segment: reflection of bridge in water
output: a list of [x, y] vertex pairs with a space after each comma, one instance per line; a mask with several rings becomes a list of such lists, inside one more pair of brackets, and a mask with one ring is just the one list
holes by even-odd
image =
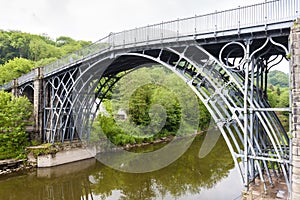
[[[233, 170], [234, 164], [225, 142], [221, 137], [218, 141], [217, 144], [207, 156], [203, 158], [198, 158], [198, 152], [204, 141], [206, 135], [198, 135], [188, 150], [183, 156], [170, 165], [160, 170], [142, 174], [130, 173], [126, 173], [112, 169], [96, 161], [96, 159], [91, 159], [50, 168], [38, 168], [36, 172], [9, 178], [4, 180], [0, 178], [0, 190], [1, 198], [13, 200], [26, 199], [34, 200], [55, 199], [75, 200], [108, 199], [140, 200], [143, 199], [201, 199], [209, 194], [210, 199], [234, 199], [241, 196], [241, 192], [242, 186], [238, 178], [237, 170]], [[157, 144], [139, 148], [140, 152], [154, 147], [163, 146], [163, 144]], [[223, 152], [223, 157], [218, 161], [218, 156]], [[218, 191], [226, 191], [225, 195]], [[230, 181], [230, 185], [226, 184]]]
[[[51, 64], [37, 69], [17, 79], [2, 88], [8, 91], [12, 91], [15, 95], [27, 95], [34, 103], [37, 128], [43, 141], [52, 143], [56, 141], [72, 140], [77, 137], [84, 138], [89, 136], [91, 126], [97, 110], [92, 109], [94, 104], [98, 107], [110, 88], [127, 72], [142, 66], [160, 64], [171, 70], [183, 79], [192, 89], [205, 105], [216, 122], [231, 152], [233, 159], [238, 167], [238, 160], [242, 159], [244, 165], [240, 169], [244, 185], [248, 186], [257, 176], [265, 183], [269, 182], [272, 186], [274, 181], [271, 174], [284, 176], [291, 195], [293, 187], [293, 198], [300, 197], [300, 186], [292, 182], [292, 169], [297, 174], [298, 149], [299, 142], [295, 142], [294, 147], [295, 158], [292, 158], [292, 143], [286, 131], [282, 126], [275, 112], [290, 111], [290, 108], [270, 108], [267, 98], [267, 76], [270, 69], [280, 61], [287, 58], [291, 55], [288, 50], [291, 46], [289, 40], [290, 34], [294, 34], [292, 40], [296, 42], [300, 40], [296, 33], [291, 33], [291, 28], [294, 24], [294, 20], [299, 17], [300, 3], [296, 0], [278, 0], [205, 15], [162, 23], [117, 33], [113, 33], [89, 46]], [[299, 63], [292, 53], [292, 71], [298, 72]], [[295, 95], [297, 92], [297, 76], [293, 75], [292, 79]], [[292, 133], [295, 137], [299, 131], [299, 127], [293, 126]], [[297, 124], [296, 117], [297, 113], [293, 111], [293, 123]], [[297, 50], [298, 45], [292, 45], [292, 52]], [[291, 168], [294, 160], [295, 167]]]

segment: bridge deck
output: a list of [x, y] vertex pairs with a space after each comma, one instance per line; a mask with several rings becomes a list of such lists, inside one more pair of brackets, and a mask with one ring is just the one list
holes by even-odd
[[[293, 24], [295, 19], [300, 16], [300, 4], [298, 0], [275, 0], [262, 3], [223, 11], [219, 11], [214, 13], [160, 23], [117, 33], [112, 33], [108, 36], [98, 41], [87, 47], [82, 49], [43, 67], [44, 77], [50, 76], [72, 66], [83, 62], [96, 54], [111, 52], [112, 53], [119, 49], [134, 49], [138, 47], [153, 46], [164, 43], [166, 44], [179, 42], [196, 41], [201, 44], [207, 44], [216, 41], [218, 42], [245, 38], [258, 37], [258, 33], [263, 34], [263, 36], [275, 34], [287, 34], [286, 30], [290, 28]], [[18, 78], [17, 82], [18, 86], [33, 81], [35, 77], [33, 72]], [[14, 85], [10, 82], [0, 87], [0, 89], [9, 90]]]

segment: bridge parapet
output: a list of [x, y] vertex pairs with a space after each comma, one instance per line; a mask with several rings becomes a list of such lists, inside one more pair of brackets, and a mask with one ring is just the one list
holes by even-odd
[[9, 82], [0, 87], [0, 90], [4, 90], [12, 88], [13, 84], [13, 81]]
[[83, 59], [86, 59], [93, 55], [101, 53], [106, 50], [109, 49], [109, 36], [106, 37], [84, 48], [74, 52], [58, 60], [43, 67], [43, 72], [44, 76], [48, 76], [57, 72], [57, 70], [61, 70], [70, 66], [70, 65], [74, 65], [78, 62], [80, 62], [81, 63]]
[[276, 0], [274, 1], [268, 1], [263, 3], [222, 11], [217, 11], [213, 13], [165, 22], [143, 27], [112, 34], [110, 36], [114, 47], [130, 45], [134, 44], [138, 45], [140, 44], [169, 39], [179, 40], [180, 38], [184, 38], [192, 36], [197, 39], [199, 35], [204, 35], [205, 38], [209, 34], [216, 38], [220, 32], [223, 37], [225, 31], [234, 30], [229, 33], [232, 34], [240, 34], [241, 29], [247, 29], [255, 27], [260, 27], [267, 32], [269, 26], [275, 23], [293, 20], [299, 15], [300, 7], [300, 3], [296, 0]]
[[[116, 33], [112, 33], [107, 36], [88, 46], [62, 58], [48, 65], [44, 66], [44, 75], [47, 76], [56, 73], [56, 72], [87, 58], [106, 51], [147, 45], [152, 44], [159, 44], [166, 41], [171, 42], [186, 40], [192, 40], [201, 39], [209, 37], [213, 37], [224, 36], [226, 30], [228, 35], [236, 34], [239, 35], [242, 29], [254, 29], [249, 32], [261, 31], [265, 31], [269, 30], [271, 25], [280, 23], [286, 23], [286, 28], [290, 27], [292, 21], [299, 15], [300, 7], [298, 0], [275, 0], [262, 3], [228, 10], [224, 11], [220, 11], [204, 15], [202, 15], [155, 24]], [[276, 25], [274, 28], [278, 28]]]
[[[59, 71], [74, 65], [96, 54], [104, 53], [104, 51], [143, 46], [151, 44], [159, 44], [165, 42], [172, 42], [188, 40], [195, 40], [234, 34], [238, 35], [242, 32], [248, 33], [258, 31], [266, 31], [274, 29], [282, 28], [285, 23], [285, 28], [289, 28], [293, 20], [300, 16], [300, 2], [297, 0], [275, 0], [253, 5], [241, 7], [224, 11], [217, 11], [213, 13], [202, 15], [155, 24], [111, 34], [84, 48], [70, 54], [58, 60], [43, 67], [44, 76], [49, 76]], [[33, 80], [33, 71], [30, 75], [20, 78], [19, 84]], [[0, 87], [0, 89], [10, 89], [12, 85], [7, 85]], [[280, 24], [279, 28], [276, 24]]]
[[[285, 28], [289, 28], [293, 20], [299, 17], [300, 7], [298, 0], [275, 0], [248, 6], [240, 7], [224, 11], [217, 11], [213, 13], [186, 18], [155, 24], [111, 34], [86, 47], [71, 54], [44, 67], [44, 75], [46, 76], [50, 75], [71, 65], [73, 65], [82, 60], [105, 51], [149, 45], [150, 44], [159, 44], [165, 42], [172, 42], [188, 40], [195, 40], [210, 37], [216, 37], [220, 36], [229, 35], [235, 34], [239, 35], [242, 29], [246, 29], [250, 32], [261, 31], [268, 31], [275, 23], [274, 30], [279, 28], [275, 25], [279, 23], [282, 30], [282, 23], [286, 23]], [[248, 30], [250, 27], [251, 31]]]
[[28, 73], [23, 75], [17, 79], [18, 85], [22, 85], [28, 82], [30, 82], [34, 80], [35, 76], [35, 72], [33, 69], [32, 71]]

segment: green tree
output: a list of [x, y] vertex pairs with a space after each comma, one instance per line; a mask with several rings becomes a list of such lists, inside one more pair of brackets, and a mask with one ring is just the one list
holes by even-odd
[[11, 31], [10, 39], [10, 43], [11, 47], [13, 47], [15, 54], [16, 52], [16, 57], [29, 58], [29, 46], [30, 36], [29, 34], [16, 31], [12, 32]]
[[46, 65], [72, 52], [82, 48], [87, 45], [91, 44], [91, 42], [83, 41], [79, 40], [79, 41], [73, 39], [69, 37], [61, 36], [55, 42], [46, 35], [36, 35], [22, 32], [18, 31], [6, 31], [0, 30], [0, 68], [1, 72], [0, 77], [0, 86], [8, 82], [15, 78], [17, 78], [23, 74], [27, 73], [35, 67], [41, 67]]
[[32, 106], [28, 99], [24, 97], [17, 98], [12, 96], [11, 94], [6, 92], [0, 91], [0, 159], [12, 158], [20, 156], [24, 156], [24, 152], [25, 148], [29, 144], [28, 140], [28, 136], [26, 132], [26, 127], [29, 123], [29, 119], [31, 115]]
[[52, 57], [48, 58], [44, 58], [36, 62], [35, 63], [35, 67], [42, 67], [47, 65], [57, 60], [57, 58], [55, 57]]
[[280, 107], [284, 108], [285, 107], [289, 107], [289, 92], [288, 88], [283, 88], [282, 91], [279, 96], [277, 106]]
[[288, 74], [285, 73], [281, 71], [275, 70], [271, 71], [270, 71], [268, 75], [268, 84], [270, 85], [284, 87], [288, 87], [289, 85], [289, 79]]
[[0, 64], [3, 64], [8, 61], [8, 60], [13, 58], [17, 56], [14, 51], [11, 45], [10, 46], [11, 40], [10, 42], [10, 37], [9, 33], [8, 33], [4, 31], [0, 31]]
[[[199, 129], [203, 130], [207, 128], [211, 118], [209, 113], [203, 104], [199, 101], [194, 101], [195, 105], [193, 103], [192, 98], [197, 98], [191, 90], [177, 75], [162, 67], [154, 67], [150, 68], [142, 68], [137, 70], [122, 78], [115, 86], [113, 91], [108, 95], [108, 99], [105, 99], [105, 104], [108, 105], [110, 116], [104, 115], [99, 115], [94, 125], [94, 131], [102, 130], [105, 134], [113, 143], [123, 145], [127, 143], [146, 141], [152, 140], [164, 136], [179, 134], [187, 134], [193, 129], [195, 124], [199, 124]], [[116, 123], [114, 117], [120, 109], [127, 113], [128, 118], [120, 123]], [[199, 108], [199, 112], [190, 112], [191, 110], [195, 111], [195, 108]], [[183, 132], [178, 134], [179, 126]], [[92, 134], [93, 139], [98, 137]], [[157, 124], [164, 125], [161, 127]], [[162, 124], [163, 118], [165, 120]]]
[[57, 38], [56, 41], [56, 45], [59, 47], [70, 44], [77, 42], [75, 40], [69, 37], [65, 36], [61, 36]]
[[42, 59], [54, 57], [60, 58], [62, 55], [61, 50], [58, 48], [50, 44], [47, 44], [45, 41], [38, 37], [33, 37], [30, 42], [29, 46], [30, 54], [30, 59], [34, 61], [38, 61]]
[[56, 46], [60, 47], [60, 48], [64, 54], [68, 54], [80, 49], [87, 45], [91, 44], [91, 42], [83, 41], [77, 41], [69, 37], [63, 36], [61, 36], [56, 39]]
[[91, 44], [91, 42], [78, 40], [78, 41], [73, 39], [69, 37], [63, 36], [60, 37], [55, 41], [50, 38], [46, 35], [36, 35], [22, 32], [18, 31], [6, 31], [0, 30], [0, 65], [5, 63], [17, 57], [25, 58], [34, 61], [38, 61], [42, 59], [49, 58], [60, 58], [87, 45]]
[[34, 62], [26, 59], [24, 58], [14, 58], [13, 60], [9, 60], [8, 62], [1, 66], [0, 67], [2, 73], [0, 75], [0, 85], [2, 85], [14, 79], [15, 78], [20, 77], [20, 76], [29, 72], [34, 68]]
[[276, 92], [279, 97], [281, 93], [281, 92], [279, 87], [278, 86]]

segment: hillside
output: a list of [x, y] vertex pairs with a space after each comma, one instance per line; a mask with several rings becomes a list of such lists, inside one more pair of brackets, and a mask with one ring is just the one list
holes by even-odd
[[281, 71], [275, 70], [274, 71], [270, 71], [268, 75], [268, 85], [270, 85], [282, 87], [288, 87], [289, 85], [289, 78], [288, 74], [285, 73]]
[[54, 40], [44, 35], [38, 35], [16, 31], [6, 31], [0, 30], [0, 86], [8, 82], [28, 72], [33, 68], [43, 66], [48, 64], [58, 59], [87, 45], [92, 43], [87, 41], [75, 40], [66, 36], [59, 37]]

